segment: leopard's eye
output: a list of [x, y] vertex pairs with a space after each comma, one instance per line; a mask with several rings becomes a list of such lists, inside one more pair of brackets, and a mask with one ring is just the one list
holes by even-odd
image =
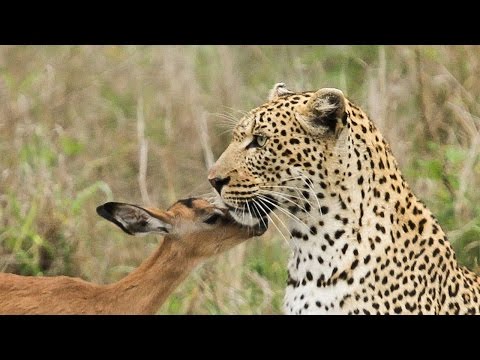
[[261, 147], [263, 147], [266, 143], [268, 139], [266, 136], [260, 135], [254, 135], [253, 138], [252, 142], [247, 146], [247, 149]]

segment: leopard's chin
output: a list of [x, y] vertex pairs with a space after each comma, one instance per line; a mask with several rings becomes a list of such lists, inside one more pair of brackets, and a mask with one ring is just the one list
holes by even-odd
[[251, 214], [244, 214], [234, 210], [235, 209], [230, 209], [228, 212], [232, 219], [236, 222], [243, 226], [245, 226], [254, 229], [254, 233], [258, 236], [263, 234], [268, 228], [269, 221], [267, 217], [260, 218], [252, 216]]
[[233, 208], [232, 207], [229, 211], [230, 216], [238, 223], [242, 225], [251, 227], [259, 225], [263, 218], [259, 218], [252, 215], [247, 212], [247, 213], [240, 212], [237, 210]]
[[267, 215], [260, 216], [258, 213], [250, 211], [246, 209], [240, 209], [225, 203], [221, 197], [217, 196], [214, 201], [215, 206], [225, 209], [232, 220], [237, 223], [243, 226], [252, 228], [257, 236], [262, 235], [268, 228], [269, 221]]
[[274, 206], [276, 206], [276, 200], [270, 196], [266, 195], [259, 199], [253, 198], [247, 200], [242, 203], [241, 206], [235, 206], [225, 203], [222, 198], [220, 200], [228, 209], [231, 216], [236, 222], [246, 226], [259, 226], [266, 223], [265, 227], [268, 226], [268, 218], [269, 218], [268, 214], [274, 210]]

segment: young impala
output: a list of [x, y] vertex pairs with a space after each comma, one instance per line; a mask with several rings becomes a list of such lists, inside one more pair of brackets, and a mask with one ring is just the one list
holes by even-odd
[[97, 213], [118, 226], [128, 234], [137, 235], [152, 233], [165, 234], [164, 239], [154, 253], [143, 262], [138, 268], [116, 283], [105, 285], [94, 284], [81, 279], [63, 276], [47, 277], [30, 277], [4, 273], [0, 275], [0, 314], [154, 314], [168, 296], [187, 276], [198, 264], [212, 256], [225, 251], [253, 236], [261, 235], [266, 229], [266, 218], [253, 227], [240, 226], [230, 218], [226, 211], [215, 207], [203, 199], [191, 198], [178, 201], [166, 211], [153, 208], [144, 208], [129, 204], [109, 202], [97, 208]]

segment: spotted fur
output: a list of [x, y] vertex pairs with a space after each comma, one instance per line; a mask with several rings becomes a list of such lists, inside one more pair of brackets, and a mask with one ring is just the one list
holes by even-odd
[[235, 127], [231, 143], [212, 168], [209, 175], [212, 182], [223, 181], [218, 187], [222, 200], [237, 221], [246, 223], [287, 212], [292, 253], [288, 266], [288, 278], [284, 304], [285, 312], [291, 314], [475, 314], [480, 313], [480, 277], [457, 263], [454, 252], [442, 228], [430, 211], [414, 194], [403, 177], [389, 145], [363, 110], [349, 100], [338, 89], [321, 89], [315, 92], [292, 92], [282, 84], [277, 84], [272, 91], [268, 102], [250, 111]]

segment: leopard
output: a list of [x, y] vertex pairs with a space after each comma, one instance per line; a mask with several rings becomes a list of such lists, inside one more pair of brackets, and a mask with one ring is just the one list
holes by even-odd
[[321, 88], [315, 91], [292, 91], [283, 83], [276, 83], [265, 103], [245, 113], [233, 127], [232, 140], [208, 172], [208, 178], [220, 202], [237, 222], [250, 226], [270, 220], [285, 237], [291, 252], [287, 267], [287, 281], [283, 304], [284, 314], [359, 314], [363, 315], [400, 314], [480, 314], [480, 277], [459, 263], [445, 232], [433, 213], [414, 193], [404, 177], [389, 144], [364, 110], [335, 88]]

